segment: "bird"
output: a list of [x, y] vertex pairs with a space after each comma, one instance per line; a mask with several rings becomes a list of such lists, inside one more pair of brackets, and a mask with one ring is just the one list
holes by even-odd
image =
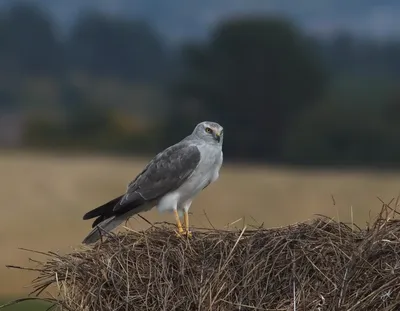
[[[176, 232], [178, 236], [192, 237], [192, 233], [189, 229], [189, 217], [188, 212], [195, 197], [212, 183], [218, 179], [223, 160], [223, 153], [222, 149], [224, 133], [222, 125], [212, 121], [203, 121], [196, 125], [191, 134], [157, 154], [132, 181], [128, 183], [125, 193], [96, 208], [89, 211], [83, 216], [83, 220], [96, 218], [92, 224], [92, 230], [81, 243], [86, 244], [91, 244], [101, 239], [102, 233], [109, 233], [133, 215], [147, 211], [156, 206], [159, 212], [170, 212], [174, 214], [177, 228]], [[184, 227], [179, 219], [184, 215]]]

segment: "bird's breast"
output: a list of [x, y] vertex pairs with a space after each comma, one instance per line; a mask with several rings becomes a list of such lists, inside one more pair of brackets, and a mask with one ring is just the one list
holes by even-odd
[[221, 150], [216, 150], [211, 148], [211, 150], [203, 149], [199, 148], [200, 152], [202, 153], [200, 162], [193, 173], [189, 178], [178, 190], [180, 194], [181, 200], [179, 201], [183, 202], [187, 200], [192, 198], [202, 190], [208, 185], [213, 182], [217, 179], [219, 175], [219, 171], [222, 163], [222, 154]]

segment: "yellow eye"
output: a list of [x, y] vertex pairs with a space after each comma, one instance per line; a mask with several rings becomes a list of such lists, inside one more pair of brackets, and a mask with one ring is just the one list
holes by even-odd
[[211, 133], [213, 131], [208, 127], [207, 126], [205, 130], [207, 133]]

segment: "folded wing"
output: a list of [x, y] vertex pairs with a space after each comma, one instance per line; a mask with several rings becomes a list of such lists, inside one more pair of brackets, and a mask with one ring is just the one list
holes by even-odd
[[128, 185], [126, 193], [90, 211], [83, 216], [84, 220], [98, 217], [93, 223], [91, 227], [95, 227], [111, 217], [118, 217], [129, 212], [130, 215], [135, 214], [134, 210], [141, 211], [140, 207], [146, 204], [155, 202], [167, 193], [180, 187], [190, 176], [197, 166], [200, 160], [200, 153], [197, 147], [187, 142], [183, 141], [168, 148], [154, 157], [139, 175]]

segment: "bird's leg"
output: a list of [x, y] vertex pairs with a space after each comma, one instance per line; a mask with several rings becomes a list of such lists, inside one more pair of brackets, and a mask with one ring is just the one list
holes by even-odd
[[184, 212], [184, 219], [186, 234], [188, 237], [192, 237], [192, 234], [189, 229], [189, 215], [187, 209], [185, 209]]
[[179, 216], [177, 209], [175, 209], [174, 212], [177, 225], [178, 229], [178, 236], [181, 236], [184, 232]]
[[187, 201], [183, 203], [180, 207], [184, 212], [184, 219], [185, 231], [185, 235], [190, 238], [191, 236], [192, 238], [192, 234], [189, 229], [189, 216], [188, 212], [190, 207], [192, 203], [192, 200], [187, 200]]

